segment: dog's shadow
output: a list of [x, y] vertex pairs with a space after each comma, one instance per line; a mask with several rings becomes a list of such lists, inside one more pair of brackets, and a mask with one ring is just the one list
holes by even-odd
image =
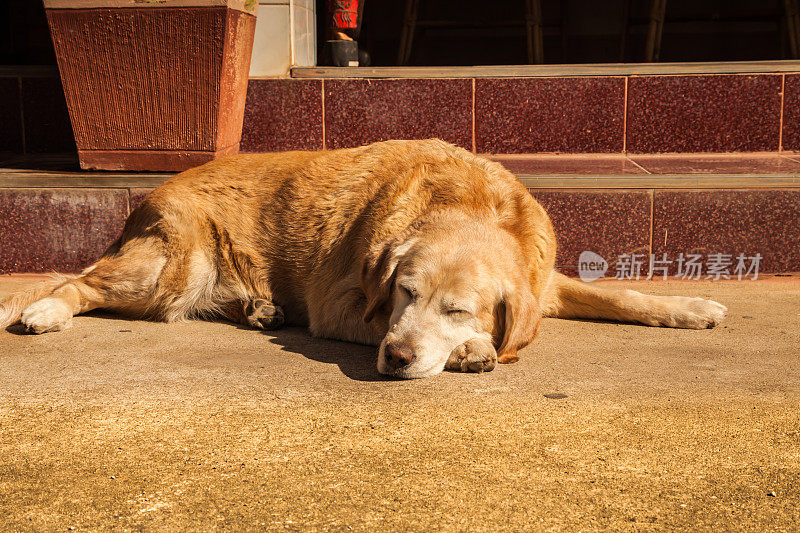
[[24, 335], [32, 335], [31, 331], [28, 331], [24, 325], [20, 323], [16, 323], [5, 327], [5, 331], [11, 334], [23, 336]]
[[[287, 327], [275, 330], [265, 331], [257, 330], [241, 324], [220, 320], [214, 322], [227, 324], [238, 329], [245, 330], [255, 335], [270, 336], [269, 342], [277, 346], [283, 351], [293, 354], [298, 354], [311, 360], [329, 364], [336, 364], [344, 375], [353, 380], [365, 382], [393, 381], [393, 378], [379, 374], [376, 367], [377, 347], [312, 337], [306, 327]], [[119, 321], [123, 332], [131, 331], [122, 323], [130, 323], [131, 319], [101, 310], [95, 310], [83, 316]], [[32, 335], [20, 322], [5, 328], [7, 332], [16, 335]]]
[[[245, 325], [226, 322], [240, 329], [262, 334], [271, 337], [270, 342], [281, 347], [283, 351], [301, 355], [311, 360], [329, 364], [336, 364], [344, 375], [353, 380], [365, 382], [396, 381], [404, 380], [379, 374], [377, 370], [377, 347], [346, 342], [312, 337], [306, 327], [293, 326], [267, 331], [256, 330]], [[600, 324], [621, 324], [613, 320], [593, 319], [570, 319], [579, 322], [584, 322]], [[641, 324], [632, 324], [637, 326]]]
[[365, 382], [393, 381], [393, 378], [379, 374], [377, 370], [377, 347], [341, 341], [312, 337], [306, 327], [290, 326], [274, 330], [264, 331], [256, 330], [241, 324], [230, 323], [236, 328], [271, 337], [269, 342], [280, 347], [282, 351], [300, 355], [314, 361], [330, 364], [336, 364], [344, 375], [353, 380]]

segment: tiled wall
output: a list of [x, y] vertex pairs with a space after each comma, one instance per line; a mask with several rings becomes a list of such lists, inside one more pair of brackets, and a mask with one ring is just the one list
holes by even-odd
[[[709, 254], [761, 255], [760, 273], [800, 272], [800, 189], [714, 190], [554, 190], [534, 189], [531, 193], [548, 211], [559, 239], [557, 267], [566, 274], [576, 275], [579, 254], [586, 250], [595, 252], [613, 265], [621, 254], [641, 254], [645, 265], [640, 273], [646, 275], [650, 253], [676, 261], [680, 254], [701, 254], [705, 260]], [[61, 189], [0, 189], [0, 235], [6, 236], [0, 249], [0, 273], [61, 271], [76, 272], [94, 262], [121, 232], [125, 219], [151, 189], [101, 189], [83, 188]]]
[[77, 188], [0, 188], [0, 235], [3, 243], [0, 247], [0, 274], [19, 273], [65, 272], [70, 273], [79, 272], [97, 260], [108, 247], [121, 233], [126, 219], [152, 189], [148, 188]]
[[0, 72], [0, 153], [8, 152], [19, 154], [54, 153], [75, 152], [76, 148], [62, 87], [59, 76], [55, 71], [50, 75], [40, 73], [31, 75], [4, 75]]
[[[453, 79], [338, 79], [314, 80], [283, 78], [249, 80], [241, 151], [252, 152], [349, 147], [383, 139], [439, 137], [479, 153], [615, 153], [800, 151], [800, 74], [767, 74], [759, 75], [718, 75], [611, 77]], [[74, 140], [59, 78], [56, 71], [51, 74], [0, 76], [0, 152], [27, 153], [75, 152]]]
[[242, 145], [242, 151], [268, 151], [349, 147], [383, 139], [441, 137], [479, 153], [623, 153], [800, 151], [800, 75], [759, 74], [751, 75], [622, 76], [542, 78], [374, 79], [250, 79]]
[[47, 189], [32, 188], [18, 189], [0, 189], [0, 234], [3, 238], [3, 244], [0, 248], [0, 273], [39, 272], [77, 272], [97, 260], [103, 252], [119, 235], [128, 215], [131, 196], [128, 189], [104, 189], [82, 188]]
[[[440, 137], [473, 151], [502, 153], [549, 152], [631, 153], [631, 157], [606, 160], [610, 174], [649, 172], [696, 172], [703, 161], [693, 160], [689, 169], [679, 166], [687, 162], [658, 159], [637, 153], [687, 150], [705, 152], [800, 150], [800, 75], [674, 76], [499, 79], [321, 80], [275, 79], [250, 81], [242, 145], [247, 152], [349, 147], [383, 139]], [[547, 208], [559, 237], [558, 267], [575, 275], [579, 253], [588, 249], [613, 262], [621, 254], [667, 254], [671, 260], [681, 253], [762, 255], [761, 272], [800, 272], [800, 189], [711, 190], [533, 189], [532, 194]], [[0, 273], [61, 271], [76, 272], [93, 262], [120, 232], [126, 217], [148, 191], [139, 189], [5, 189], [0, 190]], [[74, 150], [68, 118], [57, 76], [0, 77], [0, 118], [7, 127], [0, 129], [0, 151], [52, 152]], [[775, 156], [779, 163], [758, 160], [752, 171], [784, 172], [789, 157]], [[553, 160], [548, 173], [556, 173], [563, 160]], [[513, 170], [514, 156], [503, 162]]]
[[668, 274], [674, 276], [679, 255], [700, 254], [705, 264], [710, 254], [729, 254], [734, 258], [740, 254], [751, 257], [758, 253], [762, 258], [758, 271], [766, 273], [800, 272], [800, 189], [707, 190], [546, 190], [531, 190], [533, 195], [547, 210], [559, 238], [557, 266], [563, 272], [576, 275], [579, 255], [586, 250], [599, 254], [613, 265], [622, 254], [642, 254], [645, 265], [641, 274], [646, 275], [650, 254], [673, 261]]

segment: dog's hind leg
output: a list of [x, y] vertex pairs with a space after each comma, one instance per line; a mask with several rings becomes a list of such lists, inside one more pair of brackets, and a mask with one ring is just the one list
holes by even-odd
[[726, 307], [714, 301], [690, 297], [646, 295], [636, 291], [606, 289], [569, 278], [559, 273], [553, 272], [541, 302], [544, 316], [566, 318], [601, 319], [677, 328], [698, 329], [712, 328], [723, 320], [727, 312]]
[[285, 321], [285, 317], [283, 309], [279, 306], [265, 299], [259, 298], [255, 298], [244, 304], [240, 321], [244, 324], [258, 329], [269, 330], [277, 329], [284, 325]]
[[99, 308], [112, 310], [139, 317], [154, 314], [153, 301], [156, 284], [167, 261], [159, 240], [151, 237], [129, 239], [121, 250], [113, 246], [105, 256], [78, 276], [73, 277], [54, 287], [50, 293], [24, 308], [19, 319], [29, 332], [40, 333], [62, 330], [69, 326], [73, 316]]

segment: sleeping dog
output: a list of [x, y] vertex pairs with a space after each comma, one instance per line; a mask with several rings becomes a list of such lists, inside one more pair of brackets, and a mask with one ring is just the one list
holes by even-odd
[[382, 142], [354, 149], [230, 156], [181, 173], [157, 188], [132, 212], [119, 239], [110, 246], [101, 259], [76, 276], [62, 276], [7, 298], [0, 308], [0, 326], [21, 321], [30, 332], [44, 333], [69, 327], [72, 316], [100, 308], [132, 317], [171, 321], [195, 318], [225, 319], [267, 330], [287, 324], [308, 326], [312, 335], [379, 346], [377, 367], [380, 373], [406, 378], [433, 376], [446, 368], [461, 371], [489, 371], [498, 363], [516, 362], [518, 351], [533, 341], [542, 317], [604, 319], [680, 328], [712, 328], [724, 318], [726, 307], [700, 298], [651, 296], [628, 290], [604, 290], [555, 273], [556, 240], [548, 215], [516, 178], [502, 166], [439, 140]]

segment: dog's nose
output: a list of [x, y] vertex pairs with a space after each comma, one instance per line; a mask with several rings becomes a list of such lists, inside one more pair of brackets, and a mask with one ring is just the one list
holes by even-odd
[[413, 361], [414, 357], [412, 350], [409, 348], [404, 346], [391, 343], [388, 343], [385, 348], [385, 358], [387, 363], [393, 370], [408, 365]]

